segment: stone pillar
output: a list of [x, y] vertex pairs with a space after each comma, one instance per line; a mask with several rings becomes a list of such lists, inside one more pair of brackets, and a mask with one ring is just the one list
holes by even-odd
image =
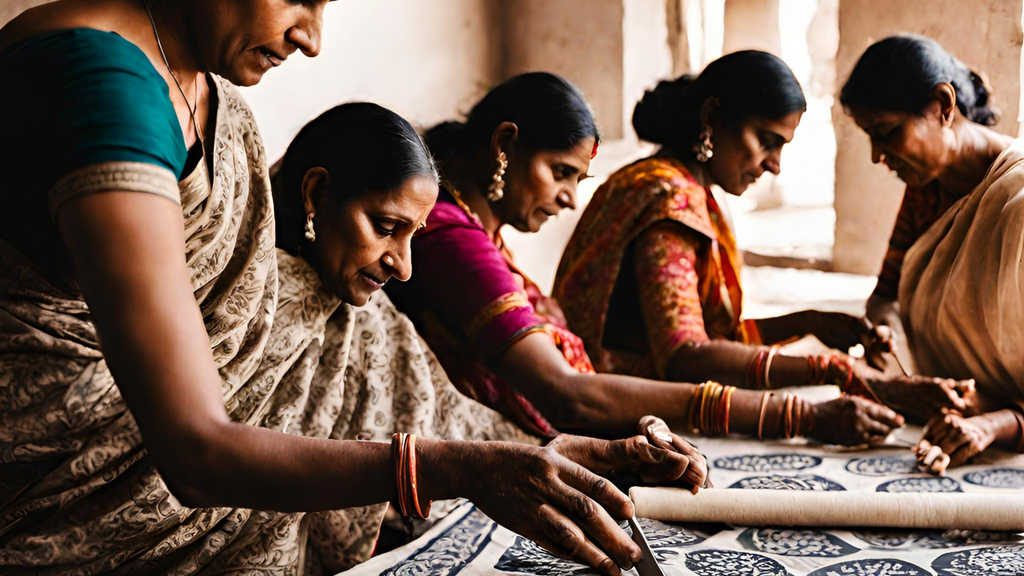
[[748, 49], [757, 49], [781, 56], [781, 37], [779, 25], [779, 0], [726, 0], [724, 11], [724, 29], [723, 54]]
[[[842, 86], [862, 53], [872, 43], [893, 34], [904, 32], [922, 34], [936, 39], [951, 53], [973, 69], [987, 74], [994, 89], [993, 104], [1002, 111], [1002, 121], [994, 128], [1007, 134], [1017, 135], [1020, 100], [1022, 33], [1021, 18], [1021, 0], [979, 0], [968, 2], [956, 0], [839, 0], [840, 43], [837, 58], [838, 90]], [[835, 206], [836, 226], [833, 264], [836, 271], [873, 275], [879, 271], [902, 197], [904, 185], [882, 165], [872, 166], [869, 139], [845, 114], [837, 99], [833, 112], [837, 141]]]
[[504, 77], [532, 71], [544, 71], [562, 75], [581, 89], [596, 111], [598, 121], [606, 137], [614, 140], [624, 135], [623, 119], [624, 99], [623, 88], [624, 0], [518, 0], [502, 3]]

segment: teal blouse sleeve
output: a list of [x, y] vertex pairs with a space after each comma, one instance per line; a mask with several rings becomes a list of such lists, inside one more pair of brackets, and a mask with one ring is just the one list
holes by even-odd
[[[0, 122], [31, 130], [32, 138], [50, 144], [30, 152], [44, 158], [52, 175], [59, 177], [79, 168], [105, 162], [143, 162], [166, 168], [180, 179], [187, 155], [181, 130], [168, 94], [167, 84], [140, 49], [116, 34], [89, 29], [74, 29], [40, 35], [16, 44], [0, 55], [0, 77], [4, 85], [14, 87], [1, 99], [9, 101], [0, 110], [7, 119]], [[13, 119], [9, 113], [19, 110]]]
[[[188, 155], [166, 83], [140, 49], [115, 33], [80, 28], [40, 34], [13, 44], [0, 53], [0, 165], [0, 235], [28, 255], [50, 256], [59, 242], [51, 218], [51, 195], [56, 185], [82, 169], [108, 163], [129, 163], [157, 176], [151, 180], [162, 184], [138, 191], [162, 191], [161, 196], [177, 198], [177, 182], [181, 179]], [[103, 191], [102, 177], [93, 177], [91, 192]]]

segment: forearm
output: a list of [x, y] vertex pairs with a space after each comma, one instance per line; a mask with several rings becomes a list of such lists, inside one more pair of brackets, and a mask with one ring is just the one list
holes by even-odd
[[983, 419], [988, 427], [992, 432], [994, 436], [993, 445], [1008, 450], [1016, 451], [1020, 442], [1021, 432], [1017, 417], [1013, 409], [1007, 408], [973, 417]]
[[[758, 352], [765, 348], [723, 340], [710, 340], [699, 344], [682, 347], [675, 353], [666, 370], [668, 379], [680, 382], [700, 382], [711, 380], [741, 388], [759, 388], [761, 383], [751, 381], [750, 368]], [[805, 386], [810, 380], [810, 365], [807, 358], [787, 356], [776, 353], [767, 367], [769, 384], [774, 388], [786, 386]]]
[[237, 507], [286, 512], [340, 509], [386, 501], [393, 498], [395, 491], [394, 471], [390, 456], [390, 445], [382, 442], [339, 441], [299, 437], [233, 422], [210, 427], [209, 434], [202, 438], [183, 438], [177, 449], [154, 454], [154, 463], [164, 475], [173, 493], [187, 505], [195, 507]]
[[808, 332], [802, 329], [802, 324], [799, 320], [799, 312], [795, 313], [776, 317], [756, 319], [754, 321], [761, 335], [763, 344], [770, 345], [785, 342], [802, 337]]

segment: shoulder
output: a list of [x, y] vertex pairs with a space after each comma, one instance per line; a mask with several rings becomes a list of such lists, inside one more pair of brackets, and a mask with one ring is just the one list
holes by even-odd
[[612, 185], [618, 187], [644, 188], [653, 186], [665, 190], [691, 190], [696, 194], [705, 194], [704, 189], [682, 163], [664, 158], [652, 157], [638, 161], [619, 170], [610, 177], [608, 182]]
[[140, 48], [115, 33], [87, 28], [76, 28], [42, 33], [19, 41], [9, 46], [0, 56], [0, 77], [5, 85], [13, 88], [0, 96], [0, 100], [21, 104], [21, 108], [36, 127], [60, 138], [60, 157], [53, 169], [62, 174], [88, 165], [110, 161], [139, 161], [166, 167], [178, 177], [185, 164], [187, 154], [177, 117], [169, 97], [168, 86]]

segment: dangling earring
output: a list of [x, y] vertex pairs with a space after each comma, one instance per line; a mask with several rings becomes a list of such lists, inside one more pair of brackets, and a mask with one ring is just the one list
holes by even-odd
[[501, 152], [498, 157], [499, 166], [492, 178], [492, 182], [488, 188], [490, 192], [486, 198], [491, 202], [497, 202], [503, 198], [503, 189], [505, 184], [503, 177], [508, 166], [507, 157], [505, 153]]
[[711, 131], [710, 127], [705, 127], [699, 137], [699, 142], [691, 149], [695, 154], [696, 160], [701, 163], [705, 163], [713, 157], [713, 145], [711, 141]]
[[306, 240], [312, 243], [316, 241], [316, 233], [314, 227], [313, 219], [316, 214], [312, 212], [308, 214], [305, 226], [305, 233], [304, 233]]

